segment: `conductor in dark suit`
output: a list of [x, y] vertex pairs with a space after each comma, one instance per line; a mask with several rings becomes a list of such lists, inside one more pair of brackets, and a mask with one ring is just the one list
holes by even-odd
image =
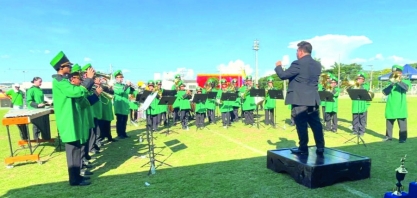
[[275, 71], [279, 78], [283, 80], [289, 80], [288, 88], [285, 100], [286, 105], [291, 104], [292, 108], [291, 113], [294, 118], [295, 123], [299, 139], [299, 147], [296, 149], [291, 149], [291, 152], [295, 154], [308, 154], [308, 125], [310, 126], [313, 132], [317, 148], [316, 153], [322, 156], [325, 144], [322, 125], [320, 122], [319, 113], [320, 98], [318, 92], [318, 82], [321, 71], [321, 64], [316, 61], [311, 57], [312, 45], [308, 42], [303, 41], [298, 43], [297, 56], [298, 60], [294, 61], [288, 69], [283, 71], [281, 61], [277, 61]]

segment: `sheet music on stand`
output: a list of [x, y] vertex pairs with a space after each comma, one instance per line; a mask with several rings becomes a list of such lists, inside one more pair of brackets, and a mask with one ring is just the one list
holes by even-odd
[[144, 102], [143, 105], [140, 106], [139, 110], [146, 111], [151, 104], [152, 102], [156, 97], [158, 93], [156, 92], [154, 93], [149, 95]]

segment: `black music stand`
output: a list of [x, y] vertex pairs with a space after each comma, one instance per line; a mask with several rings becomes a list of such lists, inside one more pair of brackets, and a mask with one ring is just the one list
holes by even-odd
[[[320, 100], [325, 102], [324, 104], [324, 108], [327, 104], [327, 102], [334, 102], [334, 98], [333, 100], [334, 95], [330, 92], [328, 91], [318, 91], [320, 99]], [[326, 112], [321, 113], [324, 115], [323, 118], [323, 125], [327, 124], [326, 123]]]
[[[196, 103], [196, 105], [201, 103], [204, 104], [205, 104], [208, 97], [208, 94], [195, 94], [193, 98], [192, 102]], [[203, 124], [202, 122], [203, 126], [202, 127], [198, 127], [197, 124], [198, 124], [197, 122], [197, 118], [196, 119], [196, 132], [198, 129], [203, 130], [201, 129], [206, 129], [210, 130], [209, 128], [204, 125], [204, 118], [203, 120]], [[196, 117], [197, 116], [197, 112], [194, 113], [196, 113]]]
[[[149, 160], [150, 161], [145, 164], [140, 167], [142, 167], [148, 164], [150, 164], [150, 168], [148, 174], [148, 175], [153, 174], [155, 174], [156, 169], [155, 162], [155, 161], [161, 163], [162, 166], [164, 164], [169, 166], [172, 167], [172, 166], [164, 162], [160, 161], [156, 159], [155, 158], [156, 155], [154, 151], [155, 147], [153, 134], [153, 130], [150, 128], [153, 126], [148, 127], [148, 126], [146, 126], [146, 133], [148, 145]], [[144, 109], [146, 109], [145, 112], [149, 109], [151, 111], [150, 106], [153, 103], [148, 101], [146, 102], [150, 104], [146, 108], [146, 104]], [[145, 93], [145, 91], [143, 95], [142, 93], [141, 100]], [[147, 98], [152, 95], [147, 94], [149, 95], [148, 96]], [[148, 91], [146, 92], [153, 93], [149, 91]], [[149, 100], [151, 99], [147, 99], [145, 100]], [[155, 100], [155, 99], [156, 98], [152, 99]], [[147, 125], [148, 125], [148, 123], [146, 123]], [[147, 119], [148, 121], [148, 116]], [[150, 113], [151, 116], [151, 112]]]
[[[236, 101], [238, 95], [236, 94], [238, 93], [222, 93], [222, 95], [220, 99], [222, 101], [226, 101], [230, 102], [232, 101]], [[229, 121], [231, 125], [231, 119], [229, 116]], [[230, 126], [226, 125], [226, 129], [227, 128]], [[229, 115], [230, 117], [230, 112]]]
[[[165, 96], [176, 97], [177, 91], [178, 90], [169, 90], [163, 89], [162, 96], [163, 97]], [[166, 113], [167, 115], [166, 114], [166, 119], [168, 120], [170, 119], [170, 115], [169, 108]], [[173, 105], [171, 104], [170, 104], [171, 106]]]
[[[266, 93], [265, 89], [251, 89], [250, 92], [250, 96], [253, 97], [265, 97], [265, 93]], [[258, 130], [260, 127], [261, 126], [266, 127], [262, 125], [259, 121], [259, 117], [258, 110], [256, 114], [257, 119], [256, 120]]]
[[[175, 103], [176, 97], [172, 96], [162, 96], [162, 97], [159, 102], [158, 105], [173, 105], [174, 101]], [[169, 133], [171, 132], [178, 133], [176, 132], [175, 131], [170, 129], [170, 125], [169, 120], [167, 117], [168, 121], [168, 128], [166, 132], [161, 132], [164, 133], [167, 135], [171, 134]]]
[[[368, 91], [364, 89], [348, 89], [347, 91], [352, 101], [354, 100], [361, 101], [372, 101], [372, 99], [370, 96]], [[365, 142], [362, 138], [358, 132], [356, 135], [357, 136], [350, 139], [345, 142], [346, 143], [353, 140], [355, 138], [357, 138], [357, 145], [361, 141], [366, 148], [366, 146]], [[357, 105], [357, 109], [359, 112], [359, 105]]]
[[[212, 92], [207, 92], [208, 96], [207, 99], [210, 99], [215, 101], [217, 96], [217, 92], [210, 91]], [[216, 124], [217, 124], [216, 120], [217, 116], [216, 113], [217, 115], [217, 106], [218, 106], [216, 102], [215, 103], [214, 115], [215, 113], [213, 122]]]
[[[320, 99], [320, 100], [325, 102], [324, 105], [325, 107], [327, 104], [327, 102], [334, 102], [333, 96], [334, 97], [332, 93], [328, 91], [318, 91]], [[325, 119], [326, 120], [325, 116], [326, 114], [327, 113], [323, 112], [324, 117], [323, 118], [324, 126], [326, 123]]]
[[[271, 99], [284, 99], [283, 92], [283, 90], [268, 90], [268, 94]], [[275, 105], [274, 112], [274, 126], [273, 124], [272, 128], [276, 128], [276, 125], [278, 125], [276, 122], [276, 107]], [[279, 127], [281, 128], [285, 130], [285, 127]], [[270, 126], [269, 130], [271, 128]], [[285, 121], [284, 122], [285, 124]]]

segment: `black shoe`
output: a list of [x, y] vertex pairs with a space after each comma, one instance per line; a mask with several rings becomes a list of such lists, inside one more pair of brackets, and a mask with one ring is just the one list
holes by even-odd
[[115, 139], [110, 139], [106, 141], [110, 143], [111, 142], [117, 142], [117, 140]]
[[81, 171], [81, 175], [83, 176], [88, 175], [93, 175], [93, 172], [86, 170], [85, 171]]
[[122, 136], [125, 138], [129, 138], [129, 136], [127, 135]]
[[94, 145], [93, 148], [98, 151], [100, 151], [100, 149], [98, 145]]
[[291, 153], [294, 154], [308, 154], [308, 150], [301, 150], [297, 148], [292, 148], [294, 149], [290, 149]]
[[324, 148], [317, 148], [316, 150], [316, 154], [322, 156], [323, 156], [324, 152]]
[[386, 137], [382, 140], [385, 142], [386, 141], [392, 141], [392, 138]]
[[69, 184], [72, 186], [86, 186], [91, 184], [91, 182], [84, 180], [81, 181], [81, 182], [73, 184]]
[[92, 165], [83, 164], [82, 166], [83, 170], [85, 168], [92, 168]]
[[91, 156], [87, 155], [84, 157], [86, 160], [91, 160], [92, 159]]
[[125, 137], [123, 136], [117, 136], [118, 139], [125, 139]]
[[83, 176], [85, 177], [81, 176], [82, 181], [90, 180], [90, 177], [89, 177]]
[[97, 150], [93, 150], [91, 151], [90, 152], [90, 153], [95, 154], [99, 154], [101, 152]]
[[407, 141], [405, 140], [399, 140], [399, 143], [405, 143]]

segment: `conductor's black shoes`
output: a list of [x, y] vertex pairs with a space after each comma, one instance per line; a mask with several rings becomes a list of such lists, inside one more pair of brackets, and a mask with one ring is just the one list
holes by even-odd
[[297, 148], [292, 148], [294, 149], [290, 149], [291, 153], [294, 154], [308, 154], [308, 150], [301, 150]]

